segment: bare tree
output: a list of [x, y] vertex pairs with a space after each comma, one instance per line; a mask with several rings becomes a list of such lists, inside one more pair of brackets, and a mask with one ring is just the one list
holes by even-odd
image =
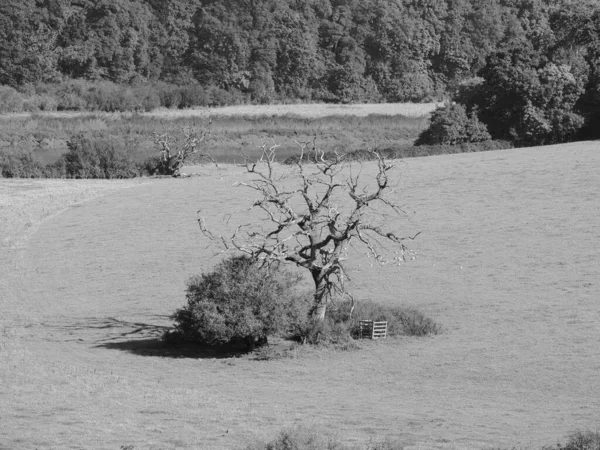
[[262, 156], [257, 162], [245, 157], [245, 166], [248, 173], [255, 176], [251, 181], [236, 183], [254, 190], [257, 196], [250, 209], [258, 209], [263, 217], [260, 222], [242, 224], [228, 237], [214, 235], [207, 226], [205, 218], [199, 210], [199, 222], [202, 232], [211, 239], [220, 240], [225, 252], [231, 250], [242, 252], [269, 264], [275, 262], [289, 262], [309, 271], [315, 286], [312, 314], [315, 319], [324, 319], [328, 303], [333, 296], [346, 293], [345, 284], [347, 273], [345, 266], [349, 253], [349, 246], [361, 246], [378, 264], [399, 263], [404, 260], [408, 250], [404, 243], [405, 239], [414, 239], [417, 235], [402, 237], [387, 229], [384, 222], [395, 220], [390, 215], [404, 213], [388, 196], [392, 191], [388, 176], [392, 167], [377, 150], [372, 152], [378, 169], [370, 187], [361, 181], [362, 166], [346, 161], [345, 155], [327, 155], [313, 143], [296, 143], [301, 151], [292, 172], [283, 170], [274, 162], [278, 145], [262, 146]]
[[209, 131], [207, 125], [199, 130], [190, 128], [182, 130], [181, 136], [176, 136], [167, 132], [162, 134], [154, 133], [154, 142], [159, 148], [159, 155], [155, 169], [158, 174], [163, 175], [180, 176], [180, 170], [183, 165], [190, 162], [192, 158], [214, 162], [214, 160], [208, 153], [199, 153], [199, 148], [209, 135]]

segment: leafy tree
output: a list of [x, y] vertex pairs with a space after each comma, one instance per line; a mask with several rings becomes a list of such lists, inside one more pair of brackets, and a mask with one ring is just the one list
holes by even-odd
[[[5, 0], [0, 3], [0, 84], [6, 84], [15, 87], [28, 83], [55, 81], [59, 77], [55, 66], [58, 59], [58, 52], [56, 48], [56, 33], [51, 26], [61, 22], [52, 15], [34, 0]], [[52, 13], [60, 15], [62, 12], [60, 8], [55, 8]]]
[[471, 97], [473, 103], [469, 107], [478, 106], [480, 119], [487, 125], [492, 137], [499, 139], [506, 139], [529, 144], [540, 144], [566, 141], [571, 138], [583, 124], [583, 119], [574, 110], [575, 105], [583, 91], [583, 80], [575, 78], [569, 66], [555, 64], [526, 49], [514, 49], [510, 51], [494, 53], [488, 58], [486, 66], [478, 73], [484, 80], [476, 95]]
[[91, 134], [80, 133], [70, 138], [67, 144], [68, 152], [62, 156], [65, 168], [65, 173], [68, 178], [98, 178], [102, 179], [123, 178], [132, 178], [138, 176], [138, 168], [114, 138], [108, 138]]
[[478, 120], [475, 109], [469, 116], [464, 106], [458, 103], [452, 102], [445, 105], [437, 109], [432, 113], [430, 126], [420, 135], [415, 144], [418, 145], [435, 145], [439, 144], [452, 145], [467, 143], [483, 142], [491, 139], [486, 126]]
[[596, 124], [600, 122], [600, 6], [597, 2], [588, 0], [577, 1], [563, 0], [550, 16], [550, 22], [555, 35], [555, 42], [552, 50], [555, 57], [560, 58], [573, 67], [573, 71], [580, 73], [579, 77], [585, 78], [585, 93], [578, 99], [577, 107], [588, 123], [584, 133], [585, 137], [600, 137], [600, 132]]
[[90, 79], [101, 78], [120, 83], [131, 81], [137, 76], [147, 79], [157, 79], [162, 69], [162, 54], [157, 50], [160, 42], [159, 35], [151, 30], [158, 28], [156, 20], [148, 6], [135, 0], [99, 0], [91, 2], [85, 1], [81, 7], [69, 17], [59, 37], [59, 42], [64, 51], [60, 61], [60, 70], [74, 77], [85, 77]]

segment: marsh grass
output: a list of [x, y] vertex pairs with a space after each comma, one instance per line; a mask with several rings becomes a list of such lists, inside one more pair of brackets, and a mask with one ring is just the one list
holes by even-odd
[[11, 114], [0, 116], [0, 153], [32, 153], [43, 164], [54, 163], [67, 149], [67, 142], [71, 136], [83, 132], [100, 132], [107, 136], [122, 140], [129, 144], [122, 149], [139, 163], [156, 153], [153, 136], [154, 132], [176, 134], [185, 128], [203, 128], [210, 121], [210, 138], [205, 149], [218, 161], [234, 163], [242, 160], [241, 151], [253, 156], [259, 156], [259, 147], [264, 143], [281, 145], [278, 159], [282, 160], [299, 151], [295, 141], [311, 141], [317, 136], [319, 146], [325, 150], [342, 152], [394, 146], [410, 146], [422, 130], [427, 127], [428, 114], [434, 105], [392, 104], [377, 105], [353, 105], [348, 108], [333, 108], [329, 105], [285, 105], [221, 108], [177, 111], [162, 110], [151, 113], [53, 113]]

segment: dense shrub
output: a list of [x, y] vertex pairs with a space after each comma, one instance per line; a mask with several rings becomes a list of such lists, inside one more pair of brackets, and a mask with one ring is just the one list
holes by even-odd
[[294, 297], [293, 290], [300, 280], [296, 275], [282, 269], [273, 267], [268, 269], [259, 265], [256, 261], [246, 256], [237, 256], [226, 259], [218, 264], [213, 271], [192, 277], [187, 286], [187, 305], [176, 311], [172, 317], [175, 322], [175, 334], [187, 341], [211, 345], [218, 345], [243, 343], [249, 349], [265, 344], [269, 335], [285, 329], [288, 325], [288, 306]]
[[363, 320], [384, 321], [388, 321], [388, 336], [420, 336], [435, 335], [441, 333], [441, 327], [433, 320], [427, 317], [419, 311], [413, 308], [407, 307], [382, 305], [368, 300], [366, 301], [360, 301], [355, 304], [354, 309], [350, 315], [352, 305], [350, 301], [345, 301], [340, 303], [334, 307], [329, 308], [328, 314], [331, 320], [335, 323], [345, 323], [349, 333], [354, 337], [359, 337], [359, 321]]
[[51, 111], [56, 111], [58, 108], [58, 102], [56, 98], [50, 95], [46, 94], [34, 94], [24, 99], [23, 104], [23, 110], [29, 112], [37, 112], [42, 111], [46, 112]]
[[211, 98], [209, 93], [198, 84], [189, 84], [179, 88], [180, 100], [178, 106], [180, 108], [189, 108], [195, 106], [207, 106], [211, 104]]
[[569, 436], [565, 444], [559, 444], [554, 448], [548, 447], [543, 450], [600, 450], [600, 432], [586, 431], [577, 431]]
[[527, 48], [515, 48], [508, 51], [502, 51], [490, 54], [486, 59], [486, 64], [478, 74], [484, 79], [480, 84], [475, 84], [463, 94], [460, 100], [465, 102], [468, 109], [478, 108], [477, 113], [481, 121], [485, 123], [494, 139], [509, 139], [519, 144], [536, 145], [564, 142], [573, 139], [584, 123], [584, 118], [580, 116], [577, 107], [578, 100], [584, 92], [587, 77], [574, 66], [552, 62]]
[[132, 178], [139, 175], [139, 169], [133, 161], [127, 154], [120, 141], [114, 138], [108, 138], [88, 133], [80, 133], [75, 135], [67, 142], [68, 152], [63, 156], [66, 176], [70, 178]]
[[35, 157], [32, 153], [28, 152], [16, 155], [14, 154], [0, 152], [0, 173], [3, 178], [41, 178], [46, 176], [45, 168]]
[[86, 94], [91, 83], [81, 80], [71, 80], [60, 84], [54, 85], [42, 85], [38, 86], [38, 90], [54, 97], [57, 103], [57, 110], [69, 110], [82, 111], [88, 109], [88, 102], [86, 98]]
[[326, 431], [320, 430], [313, 428], [294, 428], [282, 431], [276, 438], [268, 442], [258, 443], [245, 447], [245, 450], [360, 450], [400, 450], [404, 449], [404, 445], [398, 442], [389, 441], [385, 441], [373, 443], [361, 447], [353, 446], [349, 446], [341, 443]]
[[23, 99], [20, 93], [11, 87], [7, 86], [0, 86], [0, 114], [20, 112], [23, 110]]
[[449, 103], [437, 109], [432, 113], [431, 120], [429, 127], [423, 131], [415, 143], [415, 145], [454, 145], [466, 143], [473, 143], [487, 141], [491, 139], [486, 126], [477, 119], [476, 111], [472, 111], [468, 116], [466, 109], [463, 105], [456, 103]]
[[161, 106], [161, 100], [158, 94], [155, 89], [151, 86], [140, 86], [132, 89], [132, 94], [136, 100], [136, 104], [134, 108], [137, 111], [144, 111], [148, 112], [153, 110]]
[[356, 348], [356, 344], [354, 340], [360, 337], [359, 320], [365, 320], [388, 321], [388, 336], [423, 336], [439, 334], [441, 330], [440, 325], [414, 308], [406, 307], [381, 305], [370, 301], [357, 302], [353, 311], [351, 302], [345, 301], [328, 307], [325, 320], [321, 321], [312, 320], [308, 315], [310, 302], [300, 303], [299, 308], [304, 308], [304, 316], [297, 314], [297, 319], [293, 324], [292, 338], [301, 343], [329, 347], [344, 350]]

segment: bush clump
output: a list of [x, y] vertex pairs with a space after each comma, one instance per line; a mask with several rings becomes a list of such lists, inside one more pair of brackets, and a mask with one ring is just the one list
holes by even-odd
[[45, 168], [35, 157], [32, 153], [28, 152], [20, 154], [13, 154], [0, 152], [0, 176], [4, 178], [42, 178], [46, 176]]
[[547, 447], [542, 450], [600, 450], [600, 432], [586, 431], [577, 431], [569, 436], [565, 444], [557, 444], [556, 447]]
[[327, 311], [325, 320], [321, 321], [314, 320], [307, 315], [311, 304], [307, 299], [297, 307], [306, 311], [305, 315], [295, 314], [295, 320], [292, 324], [293, 331], [291, 337], [301, 343], [335, 348], [341, 350], [350, 350], [358, 347], [355, 340], [360, 337], [359, 320], [388, 321], [388, 337], [401, 336], [426, 336], [440, 334], [442, 329], [439, 324], [416, 309], [409, 307], [383, 305], [370, 301], [357, 302], [353, 307], [351, 301], [344, 301], [330, 306]]
[[352, 311], [352, 303], [349, 301], [340, 302], [335, 308], [330, 308], [329, 314], [331, 319], [335, 322], [341, 322], [345, 323], [351, 336], [355, 338], [359, 337], [359, 321], [363, 320], [384, 321], [388, 321], [388, 336], [422, 336], [435, 335], [441, 333], [441, 326], [432, 319], [427, 317], [419, 311], [411, 307], [382, 305], [369, 300], [357, 302]]
[[139, 169], [135, 162], [128, 156], [121, 142], [114, 138], [99, 136], [88, 133], [77, 133], [67, 142], [68, 152], [62, 156], [63, 162], [57, 164], [57, 166], [64, 164], [66, 176], [70, 178], [90, 178], [113, 179], [132, 178], [139, 175]]
[[432, 113], [430, 126], [422, 132], [416, 141], [414, 145], [454, 145], [466, 143], [472, 143], [488, 141], [491, 137], [487, 130], [486, 125], [479, 121], [475, 110], [468, 114], [465, 107], [458, 103], [449, 103], [437, 109]]
[[360, 447], [354, 446], [349, 446], [341, 443], [333, 437], [326, 431], [322, 431], [312, 428], [301, 427], [297, 428], [283, 430], [279, 435], [269, 442], [258, 443], [245, 447], [245, 450], [360, 450], [400, 450], [404, 449], [404, 445], [398, 442], [388, 441], [379, 442]]
[[0, 114], [21, 112], [23, 109], [23, 99], [21, 95], [13, 88], [9, 86], [0, 86]]
[[170, 333], [185, 341], [215, 346], [231, 344], [244, 344], [248, 350], [266, 344], [268, 336], [286, 329], [289, 325], [288, 307], [295, 299], [293, 290], [300, 281], [299, 277], [279, 267], [264, 268], [255, 260], [246, 256], [236, 256], [225, 260], [218, 264], [213, 271], [192, 277], [187, 286], [187, 305], [176, 311], [172, 318], [175, 322], [175, 331]]

